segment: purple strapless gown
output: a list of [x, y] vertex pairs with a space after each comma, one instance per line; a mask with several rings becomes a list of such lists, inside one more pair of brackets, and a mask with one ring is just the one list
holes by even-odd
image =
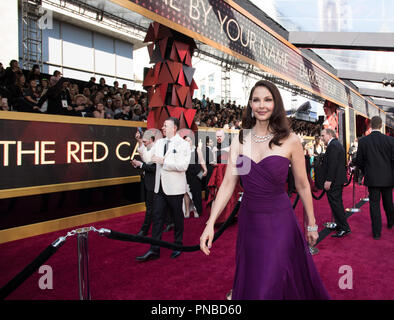
[[237, 168], [243, 184], [244, 192], [238, 216], [238, 234], [236, 248], [236, 269], [232, 296], [232, 300], [285, 299], [330, 299], [315, 266], [303, 233], [297, 221], [289, 198], [285, 190], [285, 185], [288, 172], [289, 160], [285, 157], [274, 155], [269, 156], [256, 163], [245, 155], [240, 155], [237, 160]]

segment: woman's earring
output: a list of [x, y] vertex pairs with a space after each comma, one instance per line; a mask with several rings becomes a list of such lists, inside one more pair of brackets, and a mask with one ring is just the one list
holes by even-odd
[[254, 118], [254, 114], [252, 109], [251, 112], [251, 117]]

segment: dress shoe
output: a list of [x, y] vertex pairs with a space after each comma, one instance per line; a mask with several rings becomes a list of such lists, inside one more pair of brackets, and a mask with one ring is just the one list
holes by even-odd
[[163, 232], [168, 232], [174, 228], [174, 224], [170, 224], [168, 225], [164, 228]]
[[180, 254], [181, 256], [181, 253], [183, 252], [174, 250], [171, 255], [170, 257], [174, 259], [178, 257]]
[[147, 234], [147, 233], [141, 230], [141, 232], [140, 230], [137, 234], [137, 236], [146, 236]]
[[382, 237], [381, 236], [380, 234], [374, 234], [373, 237], [373, 239], [378, 240]]
[[141, 262], [145, 262], [151, 260], [157, 259], [161, 256], [159, 254], [151, 250], [150, 250], [142, 256], [140, 256], [136, 257], [136, 260]]
[[344, 231], [346, 230], [342, 230], [338, 231], [335, 235], [334, 233], [331, 237], [333, 237], [340, 238], [345, 236], [351, 233], [351, 231], [350, 230]]

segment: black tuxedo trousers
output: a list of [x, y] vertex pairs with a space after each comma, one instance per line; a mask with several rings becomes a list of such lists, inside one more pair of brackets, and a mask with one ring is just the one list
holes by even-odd
[[153, 207], [154, 191], [149, 190], [145, 190], [145, 200], [146, 210], [145, 217], [141, 230], [142, 231], [146, 234], [148, 233], [152, 223]]
[[[164, 224], [166, 221], [168, 209], [171, 211], [174, 221], [174, 240], [175, 244], [183, 245], [184, 218], [182, 209], [184, 194], [176, 195], [166, 195], [163, 190], [160, 183], [159, 193], [154, 193], [153, 200], [153, 212], [152, 216], [153, 220], [152, 231], [152, 238], [159, 240], [161, 240], [163, 229]], [[157, 253], [161, 252], [160, 251], [160, 247], [151, 245], [151, 250]]]
[[394, 223], [393, 208], [392, 187], [373, 187], [369, 186], [368, 189], [369, 194], [370, 214], [372, 225], [372, 231], [373, 235], [380, 235], [382, 227], [382, 222], [380, 206], [380, 196], [382, 196], [383, 207], [386, 214], [387, 220], [387, 224], [390, 225]]
[[345, 213], [345, 208], [344, 210], [342, 195], [344, 186], [342, 185], [331, 185], [330, 190], [326, 192], [327, 194], [327, 198], [332, 211], [335, 222], [337, 225], [337, 230], [342, 230], [346, 231], [350, 230]]

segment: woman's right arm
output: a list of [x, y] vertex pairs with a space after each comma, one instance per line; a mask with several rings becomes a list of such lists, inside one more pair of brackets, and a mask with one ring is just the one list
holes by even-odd
[[228, 163], [226, 170], [225, 175], [212, 206], [210, 218], [208, 219], [206, 227], [203, 233], [200, 238], [200, 249], [207, 255], [209, 255], [214, 235], [214, 225], [216, 220], [227, 204], [233, 194], [235, 188], [238, 181], [239, 177], [236, 173], [236, 164], [237, 158], [239, 154], [239, 144], [238, 137], [235, 137], [232, 142], [229, 154]]
[[200, 147], [197, 147], [196, 150], [198, 157], [199, 164], [200, 164], [203, 171], [203, 176], [206, 176], [208, 171], [207, 172], [207, 167], [205, 163], [204, 157], [203, 156], [202, 151]]

